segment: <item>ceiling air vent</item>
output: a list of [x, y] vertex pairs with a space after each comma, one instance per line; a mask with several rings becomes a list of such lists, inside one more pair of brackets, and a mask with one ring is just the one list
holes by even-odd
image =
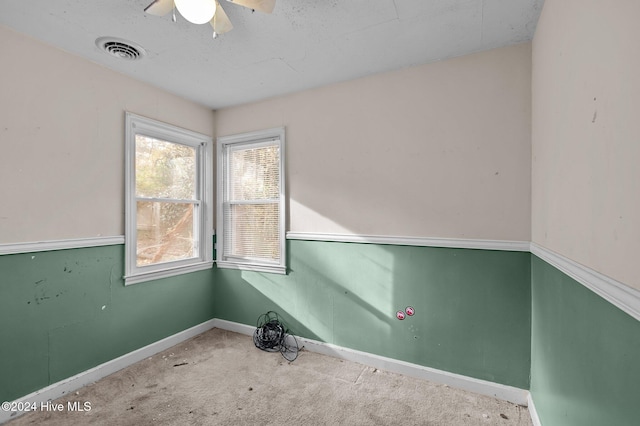
[[96, 40], [96, 46], [107, 53], [118, 58], [128, 60], [136, 60], [140, 59], [146, 55], [145, 49], [135, 43], [127, 40], [111, 37], [101, 37]]

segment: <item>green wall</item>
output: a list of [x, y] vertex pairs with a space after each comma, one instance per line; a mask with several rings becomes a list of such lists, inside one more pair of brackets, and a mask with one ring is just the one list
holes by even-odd
[[640, 322], [636, 320], [574, 280], [532, 254], [532, 341], [531, 392], [542, 424], [546, 426], [594, 425], [637, 425], [640, 421], [640, 394], [638, 390], [640, 382]]
[[[126, 287], [123, 283], [123, 245], [0, 256], [0, 400], [12, 400], [215, 317], [254, 326], [259, 315], [273, 309], [281, 315], [293, 333], [324, 342], [525, 389], [530, 389], [543, 425], [637, 425], [638, 411], [637, 383], [640, 378], [640, 323], [568, 276], [530, 253], [311, 241], [287, 241], [289, 272], [288, 276], [224, 269], [208, 270]], [[401, 322], [395, 318], [395, 312], [412, 305], [417, 313]]]
[[[324, 342], [525, 389], [529, 388], [530, 356], [530, 253], [515, 252], [308, 241], [287, 241], [289, 271], [288, 276], [224, 269], [215, 270], [215, 317], [254, 326], [259, 315], [272, 309], [280, 314], [293, 333]], [[396, 319], [395, 312], [408, 306], [415, 307], [415, 315], [402, 321]]]
[[124, 245], [110, 246], [0, 256], [0, 376], [0, 401], [12, 400], [198, 324], [213, 318], [213, 269], [125, 287], [122, 279], [123, 273]]

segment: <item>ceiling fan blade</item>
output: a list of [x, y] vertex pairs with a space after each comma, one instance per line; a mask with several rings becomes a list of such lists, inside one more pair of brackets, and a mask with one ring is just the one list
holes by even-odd
[[217, 0], [216, 2], [216, 11], [214, 16], [210, 23], [213, 28], [215, 33], [219, 34], [223, 34], [233, 29], [233, 26], [227, 15], [224, 10], [221, 6]]
[[144, 10], [146, 13], [157, 16], [164, 16], [172, 10], [174, 6], [174, 0], [153, 0]]
[[276, 0], [226, 0], [228, 1], [248, 8], [260, 11], [266, 13], [270, 13], [274, 10]]

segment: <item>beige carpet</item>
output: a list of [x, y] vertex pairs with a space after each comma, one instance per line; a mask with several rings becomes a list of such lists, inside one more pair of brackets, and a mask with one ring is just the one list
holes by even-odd
[[[8, 423], [12, 426], [32, 424], [49, 425], [334, 425], [531, 425], [529, 414], [525, 407], [437, 384], [302, 350], [294, 362], [289, 363], [278, 353], [268, 353], [256, 349], [250, 337], [218, 329], [214, 329], [118, 372], [52, 403], [65, 406], [62, 412], [36, 412], [19, 417]], [[91, 411], [67, 411], [68, 401], [80, 407], [89, 402]]]

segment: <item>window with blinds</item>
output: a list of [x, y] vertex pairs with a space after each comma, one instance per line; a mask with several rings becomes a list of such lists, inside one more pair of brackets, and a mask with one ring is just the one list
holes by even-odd
[[219, 267], [246, 269], [269, 272], [286, 273], [285, 256], [284, 211], [284, 128], [218, 138], [218, 219], [217, 262]]

